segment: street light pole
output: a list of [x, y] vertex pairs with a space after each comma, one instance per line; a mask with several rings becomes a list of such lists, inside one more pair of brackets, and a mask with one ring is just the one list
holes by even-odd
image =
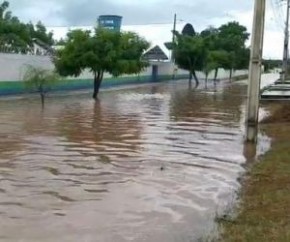
[[251, 56], [249, 72], [248, 99], [247, 107], [246, 128], [246, 141], [251, 142], [256, 142], [257, 140], [258, 119], [259, 107], [260, 92], [261, 70], [262, 62], [263, 42], [265, 18], [266, 0], [255, 0], [254, 18], [252, 32], [251, 52]]
[[286, 82], [285, 81], [287, 77], [288, 71], [288, 61], [289, 53], [288, 55], [289, 49], [289, 18], [290, 4], [290, 0], [287, 0], [286, 20], [285, 31], [284, 45], [283, 56], [282, 76], [282, 82]]

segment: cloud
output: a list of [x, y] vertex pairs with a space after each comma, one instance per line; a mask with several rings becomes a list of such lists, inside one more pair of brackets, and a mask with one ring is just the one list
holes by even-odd
[[233, 10], [245, 11], [252, 7], [252, 0], [222, 0], [197, 0], [193, 1], [183, 0], [173, 0], [169, 1], [163, 0], [148, 0], [144, 1], [136, 0], [53, 0], [10, 0], [12, 10], [20, 17], [27, 21], [31, 20], [35, 22], [38, 18], [48, 25], [53, 25], [57, 23], [61, 23], [65, 25], [88, 25], [94, 23], [99, 15], [106, 14], [116, 14], [124, 16], [124, 24], [130, 24], [153, 23], [163, 21], [172, 21], [173, 14], [176, 13], [182, 18], [192, 23], [196, 20], [217, 18], [222, 16]]

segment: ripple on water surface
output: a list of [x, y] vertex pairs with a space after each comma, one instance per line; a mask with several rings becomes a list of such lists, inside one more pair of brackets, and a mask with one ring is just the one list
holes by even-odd
[[95, 103], [85, 95], [62, 97], [47, 100], [45, 109], [41, 110], [37, 100], [0, 101], [0, 216], [0, 238], [7, 241], [194, 241], [210, 228], [216, 211], [223, 208], [233, 197], [233, 191], [239, 187], [237, 179], [243, 171], [244, 162], [243, 131], [242, 127], [246, 88], [242, 85], [211, 87], [206, 91], [202, 89], [188, 90], [186, 81], [180, 81], [176, 83], [166, 83], [101, 93], [100, 102]]

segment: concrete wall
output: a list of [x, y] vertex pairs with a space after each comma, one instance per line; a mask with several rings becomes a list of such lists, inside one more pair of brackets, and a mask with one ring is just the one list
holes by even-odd
[[10, 54], [0, 53], [0, 81], [17, 81], [22, 80], [27, 65], [31, 65], [35, 66], [49, 69], [53, 69], [53, 64], [48, 56], [25, 55], [19, 54]]
[[[49, 56], [24, 55], [20, 54], [8, 54], [0, 53], [0, 95], [17, 94], [25, 92], [25, 87], [22, 80], [28, 65], [39, 67], [50, 70], [54, 70], [54, 66]], [[189, 72], [184, 70], [178, 69], [176, 67], [173, 63], [165, 62], [150, 62], [151, 65], [139, 74], [129, 75], [124, 75], [116, 78], [105, 72], [102, 88], [107, 87], [125, 84], [133, 84], [150, 82], [155, 81], [170, 80], [175, 74], [175, 79], [188, 78]], [[93, 82], [92, 83], [93, 75], [87, 69], [78, 77], [73, 77], [65, 78], [56, 84], [52, 89], [55, 90], [75, 90], [87, 88], [92, 88]], [[229, 71], [220, 70], [219, 73], [218, 78], [223, 79], [229, 77]], [[158, 66], [158, 73], [157, 78], [152, 78], [153, 65]], [[247, 74], [247, 71], [237, 71], [233, 74], [234, 76]], [[204, 74], [199, 72], [197, 74], [200, 79], [204, 79]], [[212, 72], [208, 78], [213, 78], [214, 73]]]
[[[222, 69], [219, 69], [218, 76], [219, 79], [229, 79], [230, 73], [230, 71]], [[248, 70], [237, 70], [232, 73], [233, 77], [236, 76], [241, 76], [246, 75], [248, 74]], [[205, 79], [205, 74], [200, 72], [198, 72], [197, 75], [200, 79]], [[211, 71], [208, 77], [209, 79], [213, 79], [214, 78], [214, 74], [215, 74], [213, 70], [212, 73]]]
[[[24, 55], [20, 54], [10, 54], [0, 53], [0, 81], [21, 81], [25, 72], [27, 65], [31, 65], [43, 68], [50, 70], [54, 70], [54, 66], [49, 56]], [[181, 75], [183, 76], [188, 75], [188, 71], [183, 70], [179, 69], [175, 70], [176, 67], [171, 63], [167, 62], [151, 62], [152, 65], [158, 65], [158, 75], [162, 76], [166, 75], [171, 77], [174, 73], [174, 69], [176, 75]], [[67, 79], [92, 79], [94, 75], [87, 70], [85, 70], [80, 77], [71, 77]], [[223, 79], [229, 77], [229, 72], [220, 68], [218, 78]], [[141, 73], [140, 72], [140, 76], [152, 76], [152, 66], [150, 66]], [[247, 71], [236, 71], [233, 75], [243, 75], [247, 73]], [[197, 76], [202, 79], [205, 78], [204, 74], [198, 71]], [[106, 73], [103, 78], [109, 78], [113, 77], [110, 74]], [[213, 78], [215, 72], [210, 72], [209, 79]], [[131, 77], [135, 75], [124, 75], [123, 77], [127, 76]]]
[[[47, 56], [26, 55], [18, 54], [12, 54], [0, 53], [0, 67], [1, 65], [0, 74], [0, 81], [21, 81], [28, 65], [32, 65], [38, 67], [44, 68], [49, 70], [53, 70], [54, 66], [51, 60], [51, 57]], [[158, 73], [161, 75], [172, 75], [173, 73], [174, 67], [171, 63], [159, 62], [153, 63], [158, 65]], [[80, 77], [71, 77], [68, 79], [92, 79], [93, 77], [92, 73], [89, 72], [89, 70], [85, 70]], [[152, 66], [147, 67], [140, 75], [143, 76], [151, 76], [152, 72]], [[104, 78], [111, 78], [111, 74], [105, 73]], [[126, 76], [135, 76], [133, 75], [123, 75]]]
[[[24, 83], [22, 80], [28, 65], [31, 65], [49, 70], [53, 70], [54, 66], [49, 56], [22, 55], [20, 54], [8, 54], [0, 53], [0, 95], [18, 94], [26, 92]], [[143, 70], [140, 74], [128, 75], [124, 75], [117, 78], [105, 73], [103, 82], [102, 83], [102, 88], [107, 87], [125, 84], [145, 83], [152, 81], [152, 65]], [[75, 90], [87, 88], [92, 88], [93, 82], [93, 75], [89, 70], [85, 70], [79, 77], [72, 77], [64, 78], [51, 89], [58, 90]], [[158, 66], [158, 77], [155, 81], [167, 80], [171, 78], [174, 70], [172, 63], [157, 62], [153, 64]]]

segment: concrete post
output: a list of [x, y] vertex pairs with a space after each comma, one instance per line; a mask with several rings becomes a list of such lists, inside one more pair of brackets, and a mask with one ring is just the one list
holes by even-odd
[[246, 127], [246, 141], [251, 142], [257, 142], [258, 120], [259, 108], [260, 90], [261, 72], [262, 60], [263, 44], [264, 28], [265, 18], [266, 0], [255, 0], [255, 5], [253, 26], [252, 31], [251, 56], [249, 72], [248, 98], [247, 108]]
[[175, 34], [177, 21], [177, 14], [174, 14], [174, 18], [173, 29], [172, 34], [173, 32], [172, 39], [172, 45], [171, 56], [171, 60], [173, 72], [172, 79], [174, 80], [176, 76], [175, 67], [174, 51], [175, 40], [176, 38]]
[[286, 82], [285, 81], [287, 77], [288, 67], [288, 61], [289, 53], [288, 55], [289, 47], [289, 16], [290, 4], [290, 0], [287, 0], [287, 8], [286, 17], [285, 34], [284, 42], [283, 57], [282, 75], [282, 77], [281, 75], [282, 82]]
[[174, 21], [173, 25], [172, 38], [172, 48], [171, 53], [172, 51], [171, 56], [171, 60], [174, 64], [174, 51], [175, 37], [176, 39], [175, 35], [177, 20], [177, 16], [178, 15], [174, 14]]

